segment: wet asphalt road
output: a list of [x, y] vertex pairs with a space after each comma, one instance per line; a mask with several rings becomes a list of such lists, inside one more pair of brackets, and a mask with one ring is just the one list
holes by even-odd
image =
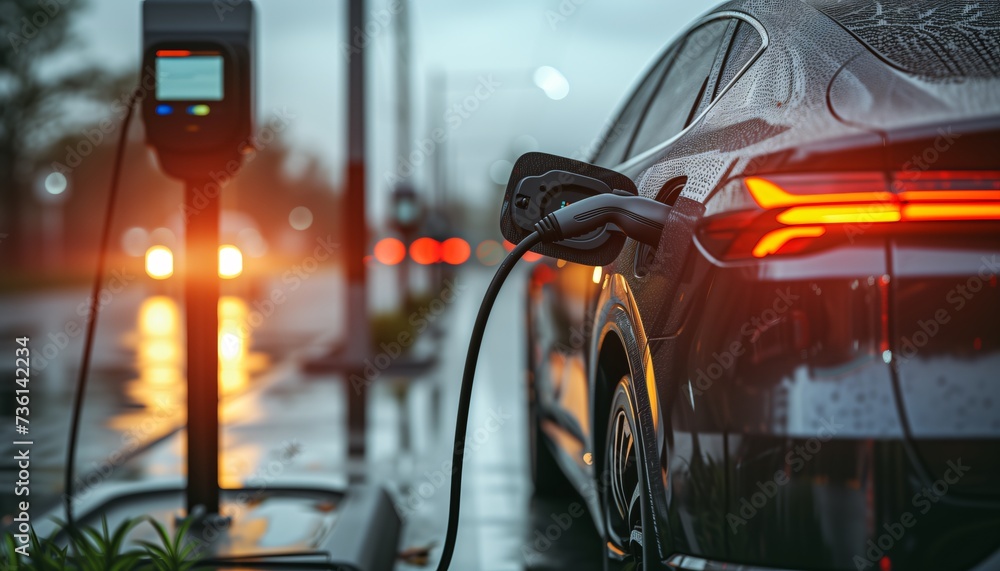
[[[236, 487], [264, 479], [273, 484], [302, 483], [343, 487], [352, 473], [363, 473], [368, 480], [387, 485], [404, 520], [400, 549], [431, 547], [431, 563], [435, 562], [447, 515], [447, 481], [443, 470], [449, 457], [461, 371], [474, 316], [492, 270], [473, 267], [457, 275], [459, 293], [440, 319], [440, 335], [427, 334], [418, 339], [415, 351], [439, 353], [439, 367], [415, 379], [387, 372], [370, 385], [368, 459], [360, 465], [346, 461], [346, 398], [340, 374], [303, 374], [302, 362], [323, 353], [344, 332], [338, 303], [343, 285], [338, 272], [319, 273], [247, 335], [233, 333], [253, 308], [253, 297], [232, 297], [223, 302], [220, 341], [222, 363], [222, 486]], [[466, 570], [599, 569], [600, 542], [588, 517], [579, 518], [554, 541], [538, 541], [574, 498], [533, 498], [527, 469], [522, 350], [523, 279], [514, 274], [501, 294], [486, 334], [473, 400], [458, 551], [452, 568]], [[84, 497], [111, 482], [159, 482], [177, 485], [183, 481], [183, 366], [182, 307], [139, 279], [114, 298], [102, 315], [86, 404], [78, 463]], [[62, 335], [69, 323], [84, 323], [78, 310], [87, 293], [83, 289], [5, 297], [0, 302], [0, 334], [4, 338], [30, 334], [34, 353], [40, 357], [32, 378], [33, 493], [36, 502], [52, 506], [59, 500], [71, 390], [82, 345], [82, 335]], [[0, 425], [8, 425], [11, 408], [9, 391], [1, 390]], [[3, 449], [3, 489], [13, 484], [9, 450]], [[429, 568], [412, 560], [397, 564], [400, 571]], [[3, 514], [10, 513], [12, 496], [4, 493]], [[275, 458], [287, 458], [274, 474]], [[115, 452], [131, 457], [126, 461], [116, 460]], [[373, 272], [373, 281], [387, 278]]]

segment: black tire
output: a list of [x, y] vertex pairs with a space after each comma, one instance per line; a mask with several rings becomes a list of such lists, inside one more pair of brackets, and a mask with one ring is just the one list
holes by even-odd
[[639, 571], [656, 568], [654, 562], [645, 563], [651, 550], [643, 548], [643, 537], [647, 536], [645, 530], [651, 529], [648, 495], [644, 480], [642, 436], [638, 427], [630, 376], [624, 376], [617, 385], [610, 402], [608, 424], [602, 456], [602, 470], [600, 474], [600, 497], [605, 526], [605, 571]]

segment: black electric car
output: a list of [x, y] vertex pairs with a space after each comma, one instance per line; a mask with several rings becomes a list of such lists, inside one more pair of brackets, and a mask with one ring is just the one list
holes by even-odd
[[528, 299], [528, 374], [534, 479], [537, 493], [558, 492], [569, 483], [586, 499], [606, 542], [607, 569], [1000, 569], [1000, 113], [1000, 3], [990, 1], [864, 0], [739, 0], [723, 4], [695, 22], [653, 62], [620, 110], [591, 161], [634, 180], [640, 194], [672, 206], [656, 247], [628, 239], [611, 265], [592, 267], [548, 259], [531, 269]]

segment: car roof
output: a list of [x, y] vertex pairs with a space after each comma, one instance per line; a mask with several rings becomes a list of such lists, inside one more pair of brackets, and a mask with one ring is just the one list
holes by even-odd
[[[887, 47], [880, 53], [843, 22], [859, 30], [877, 2], [864, 0], [729, 0], [710, 9], [670, 42], [668, 46], [707, 19], [721, 14], [743, 15], [761, 26], [766, 48], [737, 81], [744, 87], [735, 98], [721, 95], [694, 122], [672, 138], [614, 167], [633, 178], [656, 163], [719, 148], [718, 140], [733, 141], [736, 148], [747, 148], [765, 140], [767, 144], [754, 152], [771, 152], [794, 148], [810, 142], [853, 136], [872, 129], [893, 130], [929, 124], [1000, 116], [1000, 69], [994, 76], [995, 54], [981, 54], [986, 63], [967, 63], [965, 67], [942, 67], [921, 50], [910, 50], [898, 55]], [[923, 0], [881, 2], [882, 10], [896, 10], [890, 25], [902, 26], [906, 18], [948, 23], [956, 16], [953, 12], [915, 12], [904, 7], [910, 2], [925, 4]], [[941, 52], [947, 59], [952, 51], [970, 50], [976, 33], [972, 31], [968, 43], [949, 47]], [[962, 32], [972, 22], [993, 18], [967, 14], [963, 23], [951, 27]], [[946, 77], [950, 74], [974, 73], [987, 77]], [[885, 30], [864, 30], [864, 35], [888, 34]], [[913, 34], [930, 33], [917, 22]], [[842, 4], [854, 10], [828, 10]], [[708, 124], [701, 120], [707, 114], [713, 115]], [[748, 124], [767, 127], [747, 129]], [[896, 60], [888, 60], [891, 51]]]
[[942, 79], [967, 78], [1000, 78], [1000, 3], [994, 0], [981, 2], [942, 2], [935, 0], [801, 0], [822, 12], [852, 34], [873, 53], [897, 69], [919, 76]]

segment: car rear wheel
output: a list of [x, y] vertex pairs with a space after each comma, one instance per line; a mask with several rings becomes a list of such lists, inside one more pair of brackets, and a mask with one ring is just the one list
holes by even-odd
[[643, 541], [644, 522], [649, 520], [644, 514], [648, 504], [642, 475], [641, 436], [636, 420], [630, 377], [625, 376], [619, 382], [611, 402], [601, 477], [601, 499], [605, 522], [606, 546], [605, 569], [609, 571], [638, 571], [651, 568], [644, 564]]

